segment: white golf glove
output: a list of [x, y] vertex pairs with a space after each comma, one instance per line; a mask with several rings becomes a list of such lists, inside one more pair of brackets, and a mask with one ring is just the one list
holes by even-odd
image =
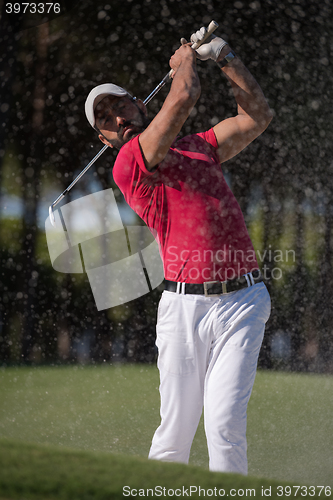
[[[204, 61], [210, 59], [216, 62], [219, 55], [222, 49], [228, 43], [221, 38], [214, 35], [212, 35], [196, 50], [198, 59]], [[190, 41], [193, 43], [198, 42], [203, 39], [206, 33], [207, 29], [203, 26], [201, 29], [191, 35]]]

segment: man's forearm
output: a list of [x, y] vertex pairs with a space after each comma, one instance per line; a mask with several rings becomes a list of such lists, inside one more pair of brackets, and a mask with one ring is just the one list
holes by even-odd
[[[267, 127], [273, 116], [266, 99], [259, 85], [249, 71], [237, 56], [222, 68], [222, 70], [232, 87], [236, 102], [238, 106], [238, 114], [247, 114], [256, 122], [265, 129]], [[223, 48], [217, 62], [224, 60], [222, 59], [230, 52], [231, 48], [227, 46]]]
[[185, 45], [180, 47], [175, 53], [170, 60], [170, 67], [175, 71], [173, 82], [168, 95], [161, 109], [149, 125], [140, 136], [139, 141], [147, 169], [150, 170], [164, 159], [173, 141], [180, 131], [187, 118], [200, 95], [200, 82], [196, 70], [195, 57], [195, 52], [189, 47]]
[[[189, 103], [189, 106], [193, 107], [199, 98], [201, 89], [200, 82], [197, 72], [196, 67], [195, 55], [194, 58], [183, 58], [181, 62], [177, 68], [173, 77], [173, 80], [169, 94], [167, 98], [174, 98], [174, 96], [180, 97]], [[190, 54], [192, 55], [192, 51]]]

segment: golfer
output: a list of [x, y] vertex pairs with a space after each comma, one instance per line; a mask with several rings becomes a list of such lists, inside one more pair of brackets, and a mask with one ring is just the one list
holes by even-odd
[[[90, 123], [97, 131], [102, 142], [119, 150], [113, 171], [114, 179], [128, 203], [145, 222], [157, 239], [164, 267], [165, 287], [158, 309], [157, 328], [158, 366], [160, 374], [161, 422], [154, 435], [149, 455], [151, 459], [188, 463], [191, 446], [203, 408], [210, 470], [247, 474], [246, 416], [248, 403], [255, 378], [258, 356], [270, 310], [270, 297], [260, 275], [253, 247], [239, 206], [222, 174], [221, 164], [235, 156], [264, 131], [272, 119], [272, 113], [258, 84], [223, 38], [212, 36], [195, 51], [190, 46], [205, 36], [205, 27], [191, 35], [191, 44], [185, 41], [170, 59], [173, 78], [170, 90], [159, 113], [149, 122], [145, 105], [122, 88], [112, 84], [99, 85], [90, 92], [86, 102], [86, 114]], [[238, 109], [236, 116], [224, 119], [209, 130], [178, 138], [180, 131], [200, 96], [200, 83], [196, 68], [196, 58], [216, 61], [231, 85]]]

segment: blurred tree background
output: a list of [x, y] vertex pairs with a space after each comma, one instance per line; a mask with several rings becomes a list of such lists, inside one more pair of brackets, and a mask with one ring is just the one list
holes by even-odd
[[[214, 19], [220, 25], [217, 33], [225, 38], [258, 80], [275, 114], [274, 119], [266, 132], [234, 159], [223, 165], [223, 170], [243, 210], [261, 267], [265, 270], [272, 299], [272, 312], [260, 358], [260, 367], [333, 373], [332, 206], [332, 104], [331, 65], [333, 46], [333, 9], [331, 0], [267, 0], [263, 1], [171, 0], [74, 0], [60, 3], [61, 15], [49, 16], [47, 22], [37, 17], [6, 13], [6, 1], [1, 4], [0, 38], [3, 51], [0, 58], [1, 90], [0, 113], [0, 263], [0, 363], [5, 365], [23, 363], [110, 362], [117, 360], [152, 363], [155, 359], [155, 333], [156, 311], [161, 289], [157, 289], [135, 301], [103, 311], [97, 311], [86, 274], [63, 274], [53, 270], [48, 253], [44, 226], [50, 204], [68, 185], [102, 147], [85, 119], [84, 100], [93, 85], [113, 81], [143, 100], [168, 71], [168, 62], [180, 39]], [[213, 62], [197, 63], [203, 90], [199, 102], [183, 128], [184, 134], [208, 129], [219, 120], [235, 113], [236, 108], [228, 83]], [[113, 152], [107, 150], [65, 200], [112, 187], [125, 224], [139, 225], [141, 221], [129, 211], [112, 178]], [[148, 106], [151, 117], [158, 112], [168, 91], [166, 86]]]

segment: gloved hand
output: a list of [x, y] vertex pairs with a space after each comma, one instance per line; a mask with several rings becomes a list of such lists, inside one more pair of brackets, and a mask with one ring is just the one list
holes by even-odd
[[[196, 50], [198, 59], [202, 60], [202, 61], [206, 60], [211, 59], [216, 62], [219, 55], [222, 49], [228, 43], [221, 38], [214, 35], [212, 35]], [[192, 43], [198, 42], [203, 39], [206, 33], [207, 29], [204, 27], [192, 34], [190, 39]]]

